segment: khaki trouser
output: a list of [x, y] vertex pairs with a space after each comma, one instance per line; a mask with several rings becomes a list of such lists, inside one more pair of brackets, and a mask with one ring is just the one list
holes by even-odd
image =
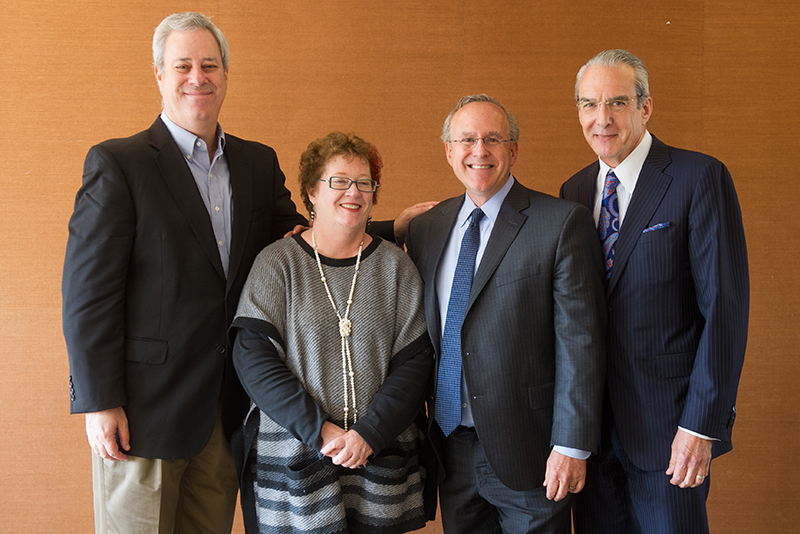
[[130, 456], [128, 461], [115, 461], [105, 460], [93, 453], [92, 461], [95, 521], [96, 534], [177, 534], [186, 533], [231, 534], [238, 487], [230, 445], [224, 437], [219, 413], [212, 435], [204, 450], [193, 458], [172, 460], [150, 459]]

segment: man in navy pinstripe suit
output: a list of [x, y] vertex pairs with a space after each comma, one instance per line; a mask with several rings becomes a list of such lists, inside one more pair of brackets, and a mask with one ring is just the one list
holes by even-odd
[[[584, 135], [600, 160], [577, 173], [561, 187], [561, 197], [587, 205], [598, 220], [607, 192], [617, 183], [611, 219], [619, 224], [611, 260], [607, 258], [608, 368], [600, 454], [588, 460], [586, 489], [575, 498], [575, 533], [708, 533], [706, 505], [711, 459], [730, 450], [737, 389], [745, 353], [749, 303], [748, 265], [741, 212], [730, 174], [721, 162], [702, 154], [669, 147], [646, 131], [653, 109], [645, 67], [640, 60], [625, 50], [608, 50], [596, 55], [578, 72], [575, 94]], [[609, 189], [609, 174], [616, 178]]]

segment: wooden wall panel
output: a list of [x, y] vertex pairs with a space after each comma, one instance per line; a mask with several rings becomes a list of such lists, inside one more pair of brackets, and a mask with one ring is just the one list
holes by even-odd
[[770, 533], [797, 529], [800, 475], [798, 465], [798, 330], [795, 325], [800, 284], [795, 273], [800, 238], [791, 215], [800, 200], [798, 144], [792, 131], [800, 118], [793, 89], [798, 85], [800, 6], [793, 0], [703, 0], [621, 1], [608, 5], [587, 0], [491, 1], [479, 0], [408, 1], [394, 4], [349, 0], [334, 2], [133, 1], [122, 4], [80, 0], [67, 4], [43, 0], [0, 2], [4, 22], [0, 42], [9, 69], [0, 111], [0, 224], [6, 239], [0, 251], [0, 467], [0, 532], [90, 532], [92, 527], [90, 465], [81, 416], [68, 416], [68, 368], [60, 322], [60, 278], [68, 220], [87, 148], [107, 138], [130, 135], [149, 126], [161, 108], [150, 61], [151, 31], [167, 13], [191, 9], [212, 15], [232, 45], [229, 89], [221, 120], [226, 131], [275, 146], [293, 191], [299, 154], [310, 141], [335, 129], [356, 132], [379, 146], [385, 161], [385, 181], [376, 217], [392, 217], [410, 203], [455, 195], [463, 191], [445, 161], [439, 135], [442, 121], [460, 95], [486, 91], [507, 105], [518, 118], [523, 133], [515, 173], [524, 184], [555, 194], [565, 178], [594, 159], [580, 132], [572, 97], [575, 71], [600, 49], [623, 47], [642, 57], [650, 71], [655, 110], [649, 129], [667, 143], [710, 153], [729, 165], [741, 198], [750, 253], [752, 294], [750, 338], [741, 386], [733, 452], [714, 462], [709, 511], [713, 532]]

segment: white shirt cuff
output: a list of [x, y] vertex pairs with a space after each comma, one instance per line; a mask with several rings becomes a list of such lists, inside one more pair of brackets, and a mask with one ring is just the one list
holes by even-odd
[[569, 457], [581, 460], [586, 460], [591, 454], [590, 452], [568, 447], [560, 446], [557, 445], [553, 447], [553, 450], [559, 453]]
[[692, 435], [706, 440], [715, 441], [720, 441], [719, 439], [706, 436], [688, 429], [679, 426], [679, 429], [684, 431]]

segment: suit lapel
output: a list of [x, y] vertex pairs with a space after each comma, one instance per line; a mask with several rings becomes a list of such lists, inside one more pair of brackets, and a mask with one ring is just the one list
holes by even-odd
[[201, 247], [220, 275], [224, 279], [224, 272], [215, 239], [208, 213], [193, 177], [178, 148], [165, 125], [159, 117], [151, 127], [149, 131], [152, 145], [157, 152], [155, 158], [163, 179], [182, 213], [187, 221]]
[[596, 190], [597, 178], [599, 171], [599, 162], [596, 162], [588, 167], [585, 172], [584, 178], [579, 181], [579, 187], [578, 198], [590, 211], [594, 211], [594, 206]]
[[482, 258], [474, 278], [467, 307], [467, 313], [489, 280], [516, 237], [527, 218], [521, 211], [529, 207], [529, 200], [526, 189], [516, 180], [502, 205]]
[[233, 211], [232, 215], [231, 246], [228, 275], [228, 286], [233, 283], [241, 264], [245, 248], [252, 210], [253, 192], [253, 173], [252, 168], [247, 160], [241, 156], [242, 144], [240, 139], [230, 136], [226, 136], [225, 154], [229, 170], [232, 189], [232, 201]]
[[668, 147], [654, 137], [650, 151], [644, 163], [638, 179], [620, 231], [619, 238], [615, 246], [615, 252], [614, 263], [608, 285], [607, 294], [611, 294], [625, 267], [643, 231], [647, 226], [656, 210], [661, 203], [671, 182], [672, 178], [661, 171], [670, 163]]
[[424, 261], [420, 263], [425, 266], [425, 272], [420, 274], [425, 279], [432, 289], [425, 291], [425, 304], [426, 316], [429, 332], [437, 353], [439, 353], [442, 333], [437, 294], [438, 290], [436, 283], [438, 270], [447, 241], [454, 226], [456, 217], [463, 202], [463, 196], [452, 199], [443, 206], [436, 220], [432, 221], [428, 228], [429, 236], [428, 240], [429, 246], [424, 247]]

